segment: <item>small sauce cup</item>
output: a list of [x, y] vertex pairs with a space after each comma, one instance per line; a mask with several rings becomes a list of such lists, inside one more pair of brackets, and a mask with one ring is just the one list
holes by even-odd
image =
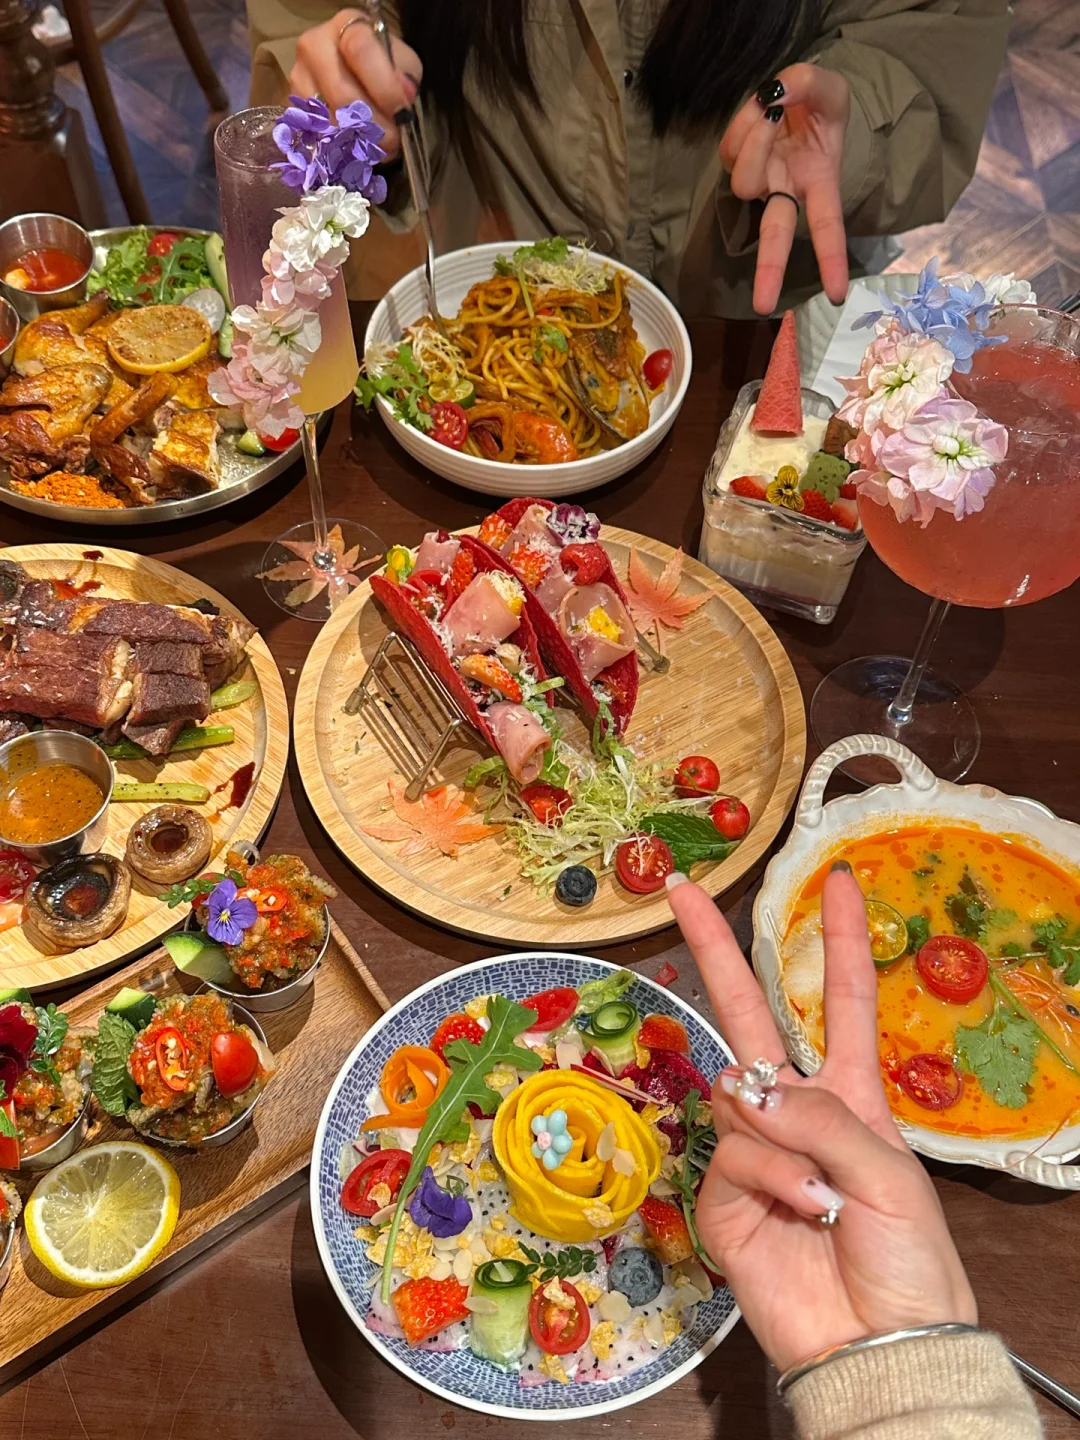
[[0, 791], [21, 775], [47, 765], [67, 764], [81, 771], [94, 781], [102, 793], [102, 803], [93, 816], [77, 830], [40, 844], [27, 844], [6, 836], [0, 822], [0, 848], [15, 850], [36, 864], [47, 867], [74, 856], [99, 850], [106, 836], [108, 825], [108, 813], [114, 780], [112, 763], [98, 745], [87, 737], [64, 730], [40, 730], [16, 737], [0, 746]]
[[0, 296], [0, 383], [6, 378], [12, 369], [16, 342], [21, 323], [20, 316], [10, 301]]
[[20, 1154], [19, 1168], [16, 1174], [43, 1172], [68, 1159], [79, 1149], [86, 1135], [90, 1120], [91, 1096], [88, 1079], [85, 1088], [86, 1092], [82, 1109], [72, 1122], [50, 1143], [29, 1154]]
[[[73, 306], [83, 302], [87, 295], [87, 281], [94, 264], [94, 247], [88, 233], [75, 222], [63, 216], [47, 213], [31, 213], [11, 218], [0, 225], [0, 294], [10, 302], [24, 322], [28, 322], [51, 310]], [[60, 289], [43, 291], [24, 290], [4, 282], [2, 278], [29, 250], [54, 248], [66, 251], [80, 262], [83, 271], [77, 280]]]

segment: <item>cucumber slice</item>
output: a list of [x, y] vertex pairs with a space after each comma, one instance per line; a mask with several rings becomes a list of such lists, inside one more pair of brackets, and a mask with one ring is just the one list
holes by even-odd
[[124, 986], [105, 1006], [106, 1013], [116, 1014], [128, 1021], [137, 1031], [145, 1027], [153, 1017], [157, 1003], [154, 997], [142, 991]]
[[231, 359], [232, 355], [234, 334], [231, 314], [226, 314], [217, 334], [219, 355], [226, 360]]
[[496, 1307], [488, 1313], [471, 1312], [469, 1322], [469, 1344], [473, 1353], [500, 1367], [512, 1368], [525, 1352], [528, 1338], [528, 1316], [532, 1295], [532, 1287], [526, 1267], [517, 1260], [495, 1260], [481, 1265], [474, 1274], [470, 1294], [475, 1297], [484, 1297]]
[[227, 305], [229, 304], [229, 291], [223, 240], [219, 234], [215, 233], [207, 237], [205, 244], [205, 254], [207, 266], [214, 284], [220, 292]]
[[633, 1004], [623, 998], [605, 1003], [590, 1017], [587, 1035], [594, 1049], [598, 1050], [608, 1061], [616, 1075], [636, 1061], [635, 1041], [641, 1027], [641, 1018]]
[[183, 932], [165, 937], [164, 946], [177, 967], [189, 975], [218, 984], [232, 985], [236, 979], [224, 949], [201, 934], [189, 932]]
[[24, 1004], [32, 1004], [32, 997], [29, 991], [22, 987], [0, 991], [0, 1005], [13, 1003]]
[[255, 432], [247, 429], [236, 441], [237, 449], [248, 455], [259, 457], [266, 454], [266, 448]]

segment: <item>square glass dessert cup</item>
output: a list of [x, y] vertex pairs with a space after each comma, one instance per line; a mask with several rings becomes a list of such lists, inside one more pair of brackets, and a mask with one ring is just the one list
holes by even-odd
[[[731, 468], [736, 442], [746, 429], [761, 390], [761, 380], [743, 385], [731, 414], [723, 424], [703, 486], [704, 520], [698, 558], [757, 604], [784, 611], [819, 624], [829, 624], [835, 617], [866, 539], [862, 530], [849, 531], [764, 501], [745, 498], [724, 487], [745, 468]], [[804, 422], [808, 431], [818, 428], [813, 422], [827, 422], [836, 408], [828, 398], [804, 386], [801, 391]], [[807, 437], [794, 437], [787, 442], [795, 453], [807, 450]], [[800, 470], [806, 465], [793, 458], [778, 457], [780, 464], [795, 463]]]

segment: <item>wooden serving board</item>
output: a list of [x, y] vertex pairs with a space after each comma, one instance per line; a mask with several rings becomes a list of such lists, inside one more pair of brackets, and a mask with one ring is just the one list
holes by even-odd
[[[632, 896], [611, 876], [601, 877], [595, 901], [583, 910], [568, 910], [521, 877], [515, 850], [503, 835], [464, 847], [454, 859], [429, 852], [402, 859], [401, 846], [370, 838], [361, 827], [386, 820], [387, 780], [397, 772], [390, 756], [360, 717], [347, 716], [342, 708], [390, 626], [366, 583], [357, 588], [319, 633], [302, 673], [295, 704], [296, 753], [302, 779], [313, 808], [339, 848], [359, 871], [405, 906], [440, 924], [479, 938], [541, 946], [590, 949], [653, 932], [673, 923], [665, 892]], [[799, 684], [779, 639], [751, 604], [707, 567], [686, 556], [680, 593], [708, 593], [710, 599], [687, 619], [681, 632], [663, 632], [671, 669], [661, 677], [642, 667], [640, 694], [625, 738], [642, 756], [674, 764], [683, 754], [709, 754], [719, 766], [722, 790], [738, 795], [749, 807], [753, 826], [746, 840], [723, 864], [694, 867], [694, 877], [713, 895], [721, 893], [748, 871], [771, 845], [793, 801], [805, 761], [805, 719]], [[624, 530], [605, 526], [600, 537], [624, 580], [632, 546], [656, 575], [675, 553], [664, 543]], [[448, 754], [437, 777], [460, 785], [468, 768], [486, 751], [463, 746]], [[587, 751], [590, 737], [577, 711], [559, 700], [567, 739]]]
[[[33, 1255], [20, 1222], [11, 1278], [0, 1296], [0, 1383], [214, 1244], [304, 1181], [320, 1112], [331, 1083], [358, 1040], [389, 1005], [386, 996], [337, 926], [331, 923], [331, 940], [317, 977], [303, 999], [288, 1010], [257, 1016], [279, 1065], [257, 1106], [252, 1124], [227, 1146], [200, 1152], [163, 1151], [181, 1180], [181, 1213], [172, 1240], [148, 1271], [129, 1284], [113, 1290], [80, 1291], [53, 1278]], [[165, 952], [159, 950], [98, 984], [63, 1006], [74, 1028], [94, 1028], [107, 1000], [125, 985], [163, 995], [195, 987], [177, 972]], [[139, 1138], [133, 1131], [96, 1111], [86, 1142]], [[16, 1182], [25, 1200], [38, 1176]]]
[[[289, 722], [286, 698], [278, 669], [262, 637], [256, 633], [248, 643], [246, 660], [232, 679], [255, 679], [259, 688], [254, 698], [203, 723], [231, 724], [237, 737], [230, 745], [177, 754], [165, 760], [115, 761], [118, 781], [185, 781], [208, 786], [212, 799], [199, 809], [213, 825], [216, 856], [237, 838], [257, 842], [268, 822], [283, 783], [289, 745]], [[123, 598], [187, 605], [203, 597], [232, 616], [244, 617], [226, 598], [178, 569], [144, 556], [115, 549], [89, 549], [77, 544], [46, 544], [5, 548], [0, 555], [23, 565], [33, 579], [67, 579], [78, 585], [89, 584], [88, 598]], [[43, 954], [18, 927], [0, 934], [0, 989], [21, 986], [40, 991], [94, 974], [150, 947], [177, 925], [180, 916], [157, 898], [160, 888], [133, 877], [130, 908], [125, 922], [114, 934], [90, 946], [60, 954]], [[123, 857], [128, 830], [148, 805], [116, 803], [110, 807], [108, 835], [102, 849]], [[253, 761], [256, 769], [250, 791], [240, 806], [228, 808], [234, 773]]]

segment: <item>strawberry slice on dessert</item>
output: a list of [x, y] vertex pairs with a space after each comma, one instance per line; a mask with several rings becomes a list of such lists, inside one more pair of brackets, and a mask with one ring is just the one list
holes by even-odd
[[730, 491], [744, 498], [766, 501], [767, 482], [765, 477], [744, 475], [734, 478], [729, 485]]
[[858, 504], [856, 499], [839, 498], [832, 504], [832, 522], [847, 530], [854, 531], [859, 528]]

